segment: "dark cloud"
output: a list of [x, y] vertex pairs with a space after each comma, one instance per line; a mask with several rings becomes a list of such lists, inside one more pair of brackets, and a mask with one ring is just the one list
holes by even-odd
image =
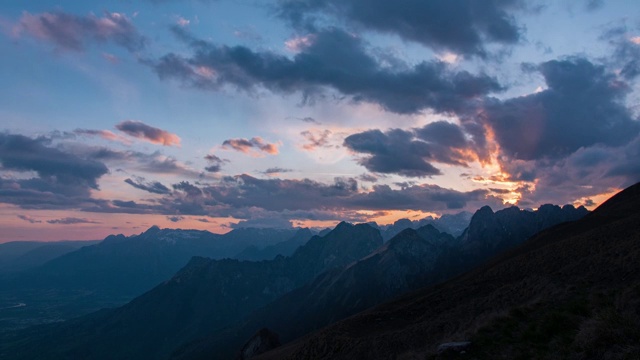
[[469, 101], [503, 89], [496, 79], [484, 74], [474, 75], [466, 71], [453, 72], [445, 63], [437, 61], [390, 67], [367, 51], [367, 44], [360, 38], [336, 28], [332, 28], [309, 35], [309, 42], [292, 59], [272, 52], [255, 52], [243, 46], [219, 46], [194, 38], [182, 29], [173, 29], [180, 38], [191, 46], [194, 52], [192, 56], [187, 58], [176, 54], [169, 54], [156, 61], [146, 61], [162, 79], [173, 78], [183, 81], [187, 85], [216, 91], [225, 85], [231, 85], [243, 90], [251, 91], [260, 85], [274, 92], [287, 94], [298, 92], [308, 99], [318, 94], [325, 88], [331, 88], [349, 96], [355, 102], [365, 101], [378, 104], [385, 109], [398, 113], [416, 113], [426, 109], [444, 112], [460, 111]]
[[40, 179], [28, 179], [24, 180], [10, 179], [5, 179], [0, 176], [0, 202], [16, 205], [24, 209], [76, 209], [93, 204], [97, 201], [90, 198], [90, 193], [89, 188], [78, 186], [60, 184]]
[[111, 13], [105, 11], [102, 18], [92, 14], [85, 16], [80, 16], [59, 12], [32, 14], [25, 12], [20, 19], [15, 31], [19, 34], [25, 33], [35, 38], [53, 43], [58, 48], [68, 50], [81, 51], [89, 44], [93, 42], [102, 43], [111, 42], [119, 45], [132, 52], [140, 50], [144, 47], [147, 40], [140, 34], [127, 16], [119, 13]]
[[127, 120], [116, 125], [116, 128], [130, 136], [156, 144], [167, 146], [180, 146], [181, 139], [176, 135], [164, 130], [147, 125], [139, 121]]
[[538, 70], [545, 78], [548, 89], [529, 95], [502, 101], [489, 101], [481, 113], [480, 120], [492, 127], [503, 154], [513, 159], [530, 160], [545, 158], [562, 158], [582, 148], [600, 144], [611, 146], [618, 146], [626, 144], [640, 132], [640, 124], [622, 103], [629, 90], [628, 85], [618, 79], [601, 65], [596, 65], [583, 58], [550, 61], [539, 65]]
[[181, 216], [167, 216], [167, 219], [172, 222], [177, 223], [175, 222], [179, 222], [185, 219], [185, 217]]
[[38, 220], [35, 219], [29, 216], [25, 215], [17, 215], [18, 218], [22, 220], [26, 221], [32, 224], [38, 223], [42, 223], [42, 221]]
[[175, 184], [171, 185], [175, 190], [179, 190], [182, 191], [191, 197], [195, 197], [202, 196], [202, 190], [199, 188], [186, 181], [182, 181], [182, 182]]
[[278, 154], [278, 143], [269, 143], [259, 137], [254, 137], [250, 139], [239, 138], [237, 139], [230, 139], [226, 140], [222, 143], [223, 148], [228, 148], [245, 153], [251, 153], [255, 151], [260, 152], [266, 153], [272, 155]]
[[432, 165], [432, 162], [463, 166], [468, 166], [469, 162], [478, 159], [472, 149], [474, 145], [467, 140], [459, 126], [442, 121], [427, 124], [424, 128], [410, 130], [394, 129], [383, 132], [377, 129], [351, 135], [345, 139], [344, 145], [352, 151], [365, 155], [359, 159], [359, 163], [364, 166], [370, 171], [380, 173], [392, 173], [412, 177], [420, 177], [440, 175], [441, 171]]
[[213, 173], [216, 173], [221, 171], [221, 166], [218, 164], [213, 164], [215, 165], [206, 166], [204, 169], [205, 171]]
[[235, 182], [220, 183], [216, 186], [203, 187], [203, 193], [234, 209], [256, 207], [269, 211], [324, 210], [392, 210], [407, 209], [429, 211], [435, 211], [460, 208], [487, 203], [496, 204], [495, 200], [487, 197], [488, 191], [482, 190], [463, 192], [441, 188], [434, 185], [414, 185], [398, 190], [392, 189], [385, 185], [377, 185], [368, 193], [358, 192], [358, 182], [352, 178], [336, 178], [333, 184], [322, 184], [309, 179], [295, 180], [273, 179], [260, 179], [245, 175], [236, 176]]
[[311, 27], [315, 16], [321, 14], [333, 16], [375, 31], [395, 34], [406, 40], [414, 41], [437, 50], [447, 50], [466, 55], [486, 56], [485, 43], [515, 44], [522, 38], [522, 30], [516, 23], [510, 11], [523, 7], [522, 2], [517, 0], [493, 0], [480, 2], [472, 0], [434, 0], [430, 1], [402, 0], [391, 2], [383, 0], [283, 0], [278, 3], [278, 11], [280, 16], [287, 19], [297, 27], [307, 28]]
[[166, 194], [170, 193], [170, 189], [161, 183], [157, 181], [152, 181], [148, 182], [143, 178], [137, 176], [136, 181], [129, 178], [125, 179], [124, 182], [138, 189], [146, 191], [151, 193], [158, 194]]
[[[640, 181], [640, 164], [637, 160], [640, 156], [640, 133], [634, 140], [623, 146], [613, 147], [602, 145], [581, 148], [572, 154], [562, 159], [520, 160], [509, 160], [500, 162], [504, 172], [511, 175], [511, 179], [525, 181], [525, 185], [518, 191], [522, 194], [521, 203], [535, 205], [547, 203], [569, 203], [577, 200], [590, 198], [603, 193], [610, 193], [629, 186]], [[528, 185], [535, 183], [535, 186]]]
[[72, 154], [47, 146], [47, 141], [42, 139], [34, 139], [21, 135], [15, 135], [0, 133], [0, 157], [1, 169], [26, 172], [35, 171], [40, 179], [33, 179], [31, 186], [38, 187], [45, 183], [62, 187], [92, 188], [97, 190], [97, 179], [109, 172], [108, 168], [101, 162], [93, 160], [84, 159]]
[[[480, 206], [474, 204], [488, 204], [494, 208], [501, 208], [504, 206], [500, 200], [496, 198], [491, 198], [488, 190], [475, 190], [467, 192], [461, 192], [449, 189], [442, 188], [435, 185], [424, 184], [409, 186], [400, 190], [395, 190], [386, 185], [374, 185], [373, 192], [365, 194], [358, 194], [353, 200], [353, 204], [368, 209], [372, 209], [387, 210], [391, 209], [398, 210], [407, 209], [427, 211], [437, 211], [468, 208], [473, 203], [476, 209]], [[393, 199], [390, 205], [385, 207], [385, 202], [389, 199]], [[406, 207], [401, 206], [400, 203], [405, 203]]]
[[365, 174], [367, 173], [360, 175], [357, 179], [363, 182], [369, 182], [374, 183], [378, 181], [378, 177], [375, 176], [371, 174]]
[[306, 117], [299, 119], [304, 122], [313, 124], [320, 125], [321, 123], [315, 119], [311, 117]]
[[267, 175], [278, 175], [278, 174], [291, 172], [294, 170], [285, 168], [277, 167], [272, 167], [267, 169], [263, 172], [263, 173]]
[[82, 154], [90, 159], [106, 162], [112, 164], [120, 165], [129, 169], [155, 174], [169, 174], [193, 178], [200, 178], [205, 175], [201, 172], [195, 171], [173, 157], [164, 155], [158, 151], [151, 153], [146, 153], [128, 150], [124, 151], [103, 147], [81, 146], [70, 146], [67, 151], [77, 154]]
[[597, 10], [603, 7], [604, 3], [604, 0], [585, 0], [585, 7], [588, 11], [592, 11]]
[[246, 175], [240, 175], [231, 180], [221, 181], [215, 184], [197, 186], [186, 182], [174, 185], [175, 192], [158, 201], [155, 205], [127, 204], [123, 211], [134, 212], [134, 206], [140, 212], [185, 216], [190, 215], [221, 217], [233, 217], [237, 219], [255, 219], [263, 217], [280, 217], [284, 219], [339, 220], [348, 215], [350, 220], [356, 219], [363, 220], [362, 214], [357, 216], [353, 213], [363, 210], [403, 210], [444, 211], [463, 208], [473, 210], [488, 203], [495, 207], [501, 207], [499, 199], [491, 197], [488, 190], [461, 192], [432, 185], [408, 185], [400, 189], [393, 189], [385, 185], [376, 185], [368, 193], [358, 192], [358, 182], [352, 178], [336, 178], [332, 184], [325, 184], [310, 180], [259, 179]]
[[133, 154], [137, 159], [134, 160], [138, 162], [137, 169], [142, 171], [159, 174], [173, 174], [196, 178], [201, 177], [201, 173], [195, 171], [190, 169], [173, 157], [167, 157], [157, 154], [146, 155], [148, 154]]
[[223, 164], [229, 162], [229, 160], [225, 159], [221, 159], [221, 158], [213, 154], [207, 154], [204, 158], [210, 165], [206, 167], [205, 166], [205, 171], [215, 173], [220, 172]]
[[66, 217], [66, 218], [47, 220], [47, 223], [52, 224], [70, 225], [77, 224], [100, 224], [100, 222], [99, 222], [84, 218]]

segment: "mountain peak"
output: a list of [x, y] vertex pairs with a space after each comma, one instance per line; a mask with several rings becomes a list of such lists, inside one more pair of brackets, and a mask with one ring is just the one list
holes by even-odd
[[147, 230], [142, 234], [148, 235], [152, 235], [157, 233], [161, 231], [160, 227], [156, 225], [153, 225]]
[[476, 214], [485, 215], [490, 214], [494, 214], [494, 212], [490, 206], [486, 205], [484, 206], [483, 206], [475, 212], [474, 217]]
[[345, 221], [341, 221], [334, 229], [335, 230], [342, 230], [344, 229], [353, 227], [354, 225]]

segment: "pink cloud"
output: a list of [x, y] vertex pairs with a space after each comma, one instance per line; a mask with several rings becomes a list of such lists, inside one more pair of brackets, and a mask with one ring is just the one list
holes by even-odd
[[161, 129], [144, 124], [143, 122], [131, 120], [126, 120], [116, 125], [116, 128], [121, 131], [132, 137], [147, 141], [155, 144], [159, 144], [165, 146], [180, 146], [181, 139], [177, 135]]
[[303, 149], [310, 151], [314, 151], [320, 147], [331, 147], [330, 143], [330, 139], [332, 135], [332, 131], [328, 130], [321, 131], [315, 130], [308, 130], [300, 133], [307, 141], [307, 143], [302, 145]]
[[180, 26], [185, 27], [189, 25], [191, 21], [187, 19], [180, 16], [177, 16], [176, 19], [176, 24]]
[[315, 35], [311, 34], [311, 35], [302, 36], [298, 36], [290, 39], [285, 42], [285, 46], [289, 51], [294, 52], [300, 52], [309, 47], [314, 43], [316, 39]]
[[103, 53], [102, 55], [104, 59], [113, 64], [115, 64], [119, 63], [120, 59], [115, 55], [108, 53]]
[[18, 36], [25, 34], [37, 39], [53, 43], [59, 48], [67, 50], [82, 51], [89, 42], [112, 42], [124, 47], [131, 51], [141, 50], [145, 43], [145, 38], [139, 34], [137, 30], [125, 14], [105, 12], [103, 17], [98, 17], [92, 14], [85, 16], [80, 16], [59, 12], [53, 12], [36, 14], [24, 13], [13, 30], [14, 35]]
[[130, 140], [120, 135], [116, 134], [111, 131], [107, 130], [80, 129], [76, 129], [73, 133], [80, 135], [97, 136], [106, 140], [120, 142], [127, 145], [131, 144]]
[[[266, 153], [272, 155], [277, 155], [279, 152], [278, 143], [269, 143], [259, 137], [254, 137], [250, 139], [239, 138], [235, 139], [229, 139], [224, 141], [222, 147], [226, 149], [230, 148], [234, 150], [249, 154], [260, 155], [260, 152]], [[254, 152], [255, 149], [258, 152]]]
[[17, 215], [18, 218], [22, 220], [26, 221], [32, 224], [38, 223], [42, 223], [42, 221], [35, 219], [27, 215]]

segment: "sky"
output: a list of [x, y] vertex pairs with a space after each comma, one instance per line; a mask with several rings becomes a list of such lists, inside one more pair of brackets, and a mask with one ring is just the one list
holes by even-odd
[[151, 226], [198, 229], [221, 233], [240, 227], [332, 226], [341, 221], [390, 223], [400, 218], [417, 219], [491, 206], [495, 210], [512, 205], [534, 209], [545, 203], [595, 207], [618, 190], [640, 181], [640, 134], [638, 76], [640, 72], [640, 2], [620, 0], [486, 0], [395, 0], [117, 0], [82, 2], [71, 0], [31, 1], [3, 0], [0, 9], [0, 242], [18, 240], [100, 239], [111, 233], [136, 234]]

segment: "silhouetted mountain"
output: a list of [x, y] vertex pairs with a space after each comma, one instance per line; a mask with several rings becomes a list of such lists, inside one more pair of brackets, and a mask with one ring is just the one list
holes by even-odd
[[170, 277], [194, 256], [217, 258], [231, 257], [246, 247], [252, 245], [265, 246], [284, 241], [295, 235], [295, 230], [267, 229], [237, 229], [223, 235], [214, 234], [207, 231], [163, 229], [154, 226], [140, 235], [129, 237], [121, 235], [111, 235], [98, 244], [85, 247], [52, 260], [40, 267], [23, 274], [16, 279], [16, 287], [27, 287], [70, 288], [105, 291], [120, 294], [134, 296], [147, 290]]
[[[25, 339], [26, 343], [9, 341], [18, 347], [8, 351], [18, 355], [13, 358], [29, 358], [44, 352], [51, 358], [82, 358], [103, 359], [122, 358], [155, 359], [165, 357], [180, 344], [210, 333], [240, 319], [251, 311], [304, 284], [320, 273], [334, 267], [340, 267], [353, 262], [369, 253], [382, 244], [379, 232], [367, 225], [354, 225], [342, 223], [324, 237], [314, 236], [290, 257], [278, 257], [272, 261], [250, 262], [227, 259], [221, 260], [195, 258], [171, 279], [120, 308], [96, 313], [61, 324], [31, 328], [19, 334], [16, 339]], [[37, 345], [37, 349], [26, 344]]]
[[246, 248], [238, 254], [232, 257], [236, 259], [241, 260], [257, 261], [274, 259], [277, 255], [288, 256], [293, 254], [295, 250], [306, 243], [314, 234], [307, 228], [302, 229], [299, 229], [293, 237], [285, 241], [280, 242], [273, 245], [267, 246], [261, 249], [255, 246], [250, 246]]
[[472, 215], [470, 212], [463, 211], [457, 214], [445, 214], [438, 218], [436, 218], [429, 216], [419, 220], [412, 221], [406, 218], [397, 220], [392, 225], [378, 226], [385, 242], [390, 239], [402, 231], [408, 228], [417, 229], [426, 225], [431, 225], [440, 231], [450, 234], [456, 237], [462, 234], [469, 225]]
[[4, 273], [21, 271], [42, 265], [48, 261], [85, 246], [97, 244], [99, 241], [94, 240], [90, 241], [57, 241], [53, 242], [33, 241], [17, 241], [0, 244], [0, 272]]
[[354, 263], [322, 273], [311, 282], [286, 294], [273, 302], [251, 314], [242, 324], [230, 329], [225, 329], [193, 343], [179, 350], [174, 356], [179, 359], [208, 358], [214, 353], [220, 358], [231, 358], [245, 340], [261, 328], [266, 327], [279, 334], [280, 340], [287, 342], [313, 330], [351, 315], [405, 292], [442, 279], [446, 275], [438, 271], [440, 257], [454, 240], [451, 235], [440, 232], [431, 225], [427, 225], [417, 230], [406, 229], [384, 245], [369, 255]]
[[[415, 230], [407, 228], [369, 256], [343, 269], [337, 269], [320, 275], [313, 282], [295, 290], [252, 314], [243, 323], [186, 345], [173, 354], [176, 359], [206, 359], [217, 353], [222, 358], [229, 358], [249, 336], [262, 327], [267, 327], [278, 333], [282, 342], [288, 342], [313, 330], [351, 315], [403, 293], [445, 280], [467, 270], [499, 252], [523, 242], [530, 235], [550, 225], [581, 217], [588, 212], [583, 208], [577, 210], [570, 206], [561, 207], [544, 205], [539, 212], [521, 211], [516, 206], [494, 213], [488, 206], [478, 210], [474, 216], [469, 231], [455, 241], [450, 234], [441, 233], [430, 224]], [[400, 226], [410, 226], [410, 221], [396, 222]], [[475, 245], [482, 245], [480, 252]]]
[[[354, 225], [341, 223], [324, 237], [314, 236], [289, 258], [277, 257], [273, 261], [243, 262], [232, 260], [214, 261], [197, 257], [170, 280], [119, 309], [95, 314], [60, 325], [30, 329], [9, 340], [18, 347], [6, 346], [9, 350], [31, 355], [30, 348], [45, 348], [52, 357], [79, 356], [98, 358], [106, 356], [145, 358], [165, 357], [172, 353], [178, 358], [210, 358], [216, 354], [227, 358], [234, 355], [251, 335], [264, 326], [271, 328], [287, 341], [326, 324], [338, 320], [397, 295], [456, 275], [499, 251], [523, 242], [530, 233], [584, 212], [569, 207], [528, 213], [514, 208], [495, 212], [485, 207], [475, 214], [467, 231], [456, 240], [429, 225], [415, 230], [407, 230], [383, 246], [380, 232], [366, 224]], [[204, 337], [205, 342], [193, 340]], [[249, 315], [242, 323], [238, 321]]]
[[29, 305], [13, 314], [14, 321], [7, 324], [0, 323], [0, 328], [22, 326], [40, 322], [58, 321], [95, 311], [103, 307], [119, 306], [172, 276], [194, 256], [205, 256], [213, 258], [229, 257], [239, 252], [247, 246], [267, 246], [290, 239], [297, 233], [296, 229], [237, 229], [223, 235], [214, 234], [207, 231], [162, 229], [155, 226], [136, 236], [110, 235], [98, 244], [87, 246], [54, 259], [38, 267], [16, 274], [0, 283], [0, 297], [10, 297], [15, 302]]
[[[255, 359], [379, 359], [402, 358], [439, 359], [511, 359], [522, 358], [605, 359], [638, 358], [640, 351], [638, 336], [640, 332], [640, 275], [640, 183], [612, 198], [592, 213], [577, 221], [560, 224], [539, 233], [520, 246], [497, 257], [488, 263], [464, 275], [437, 286], [425, 288], [332, 325], [302, 339], [261, 355]], [[439, 345], [445, 343], [469, 341], [464, 354], [454, 352], [438, 354]], [[477, 217], [486, 219], [495, 215], [484, 209]]]
[[584, 207], [574, 208], [571, 204], [563, 207], [548, 205], [543, 205], [536, 211], [522, 210], [514, 206], [498, 211], [494, 213], [490, 207], [484, 206], [474, 214], [468, 227], [458, 239], [461, 250], [472, 263], [478, 264], [488, 257], [510, 248], [519, 244], [538, 232], [542, 230], [563, 222], [577, 220], [589, 213]]

